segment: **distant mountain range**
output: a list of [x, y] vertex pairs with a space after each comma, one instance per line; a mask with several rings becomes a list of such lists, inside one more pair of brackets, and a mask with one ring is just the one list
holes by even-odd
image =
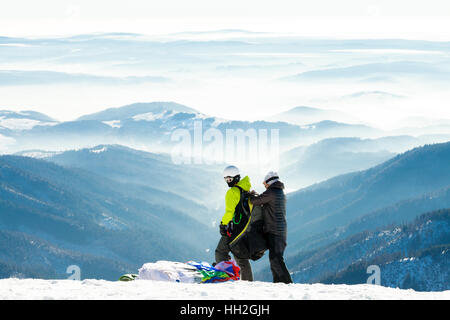
[[[189, 130], [192, 140], [195, 121], [201, 122], [203, 134], [209, 129], [218, 129], [224, 136], [227, 130], [246, 132], [251, 129], [257, 132], [262, 129], [269, 131], [273, 129], [279, 130], [280, 146], [280, 172], [285, 179], [289, 190], [301, 188], [341, 174], [369, 168], [382, 162], [405, 150], [428, 143], [448, 141], [450, 136], [399, 136], [379, 137], [387, 134], [379, 130], [363, 125], [341, 123], [324, 119], [346, 115], [336, 111], [305, 107], [297, 107], [278, 115], [287, 120], [296, 116], [311, 116], [310, 120], [321, 120], [312, 124], [300, 125], [277, 121], [276, 115], [268, 121], [236, 121], [221, 119], [203, 114], [192, 108], [172, 102], [154, 102], [152, 103], [138, 103], [116, 108], [110, 108], [103, 111], [81, 117], [74, 121], [58, 122], [44, 115], [28, 111], [20, 112], [3, 111], [4, 121], [0, 115], [0, 148], [3, 153], [11, 153], [24, 152], [35, 157], [47, 157], [61, 151], [77, 149], [91, 149], [100, 146], [122, 145], [130, 148], [170, 154], [177, 142], [171, 140], [171, 134], [178, 129]], [[111, 154], [107, 152], [98, 157], [81, 159], [79, 153], [71, 152], [54, 158], [58, 163], [70, 166], [79, 166], [91, 170], [89, 161]], [[134, 158], [130, 157], [122, 166], [121, 181], [131, 182], [131, 175], [127, 171], [133, 164]], [[166, 192], [173, 192], [193, 200], [192, 193], [188, 194], [179, 184], [174, 184], [172, 191], [162, 188]], [[134, 180], [147, 175], [147, 166], [152, 164], [144, 162]], [[100, 162], [95, 165], [104, 174], [113, 174], [105, 169], [105, 163]], [[168, 166], [165, 172], [176, 171], [182, 167]], [[227, 165], [222, 158], [219, 167]], [[96, 154], [86, 151], [82, 154], [92, 155]], [[222, 169], [212, 166], [217, 173]], [[1, 127], [2, 123], [7, 123], [9, 127]], [[158, 189], [159, 183], [152, 187]], [[191, 160], [196, 156], [192, 153]], [[74, 159], [69, 159], [69, 153]], [[166, 179], [165, 184], [172, 179]], [[220, 206], [215, 203], [214, 208]]]
[[300, 106], [292, 108], [287, 111], [277, 114], [266, 119], [269, 121], [278, 121], [290, 123], [300, 125], [305, 125], [319, 122], [327, 120], [338, 122], [351, 122], [349, 123], [360, 122], [355, 118], [350, 115], [340, 111], [336, 110], [329, 110], [317, 108], [313, 108], [305, 106]]
[[[241, 132], [246, 133], [250, 129], [257, 133], [264, 130], [270, 134], [274, 129], [278, 130], [280, 152], [284, 152], [300, 146], [304, 147], [324, 139], [335, 138], [380, 138], [386, 136], [400, 136], [408, 135], [416, 137], [421, 136], [423, 142], [441, 142], [450, 140], [450, 126], [446, 123], [419, 128], [404, 128], [391, 132], [387, 132], [358, 123], [351, 117], [342, 112], [308, 107], [297, 107], [271, 117], [264, 121], [242, 121], [222, 119], [204, 114], [186, 106], [172, 102], [152, 102], [150, 103], [138, 103], [116, 108], [109, 108], [103, 111], [81, 117], [73, 121], [59, 122], [43, 114], [31, 111], [14, 112], [5, 110], [0, 112], [0, 148], [2, 153], [13, 153], [27, 150], [38, 149], [48, 151], [60, 151], [83, 148], [89, 148], [99, 145], [118, 144], [134, 148], [170, 153], [177, 142], [172, 140], [172, 133], [178, 129], [188, 130], [193, 137], [194, 123], [201, 123], [202, 134], [209, 129], [219, 130], [225, 138], [227, 131], [236, 133]], [[341, 122], [345, 120], [352, 123]]]
[[[384, 286], [422, 291], [441, 291], [450, 289], [450, 276], [448, 272], [450, 265], [450, 209], [446, 209], [423, 214], [409, 223], [384, 226], [372, 231], [365, 231], [326, 246], [289, 257], [287, 263], [292, 273], [293, 280], [297, 283], [312, 283], [319, 282], [329, 284], [361, 284], [366, 282], [372, 272], [368, 272], [368, 267], [374, 265], [380, 267], [380, 284]], [[263, 272], [260, 276], [270, 278], [269, 272]]]
[[[68, 266], [72, 264], [79, 265], [85, 277], [99, 277], [114, 280], [122, 273], [134, 271], [145, 262], [161, 259], [185, 260], [194, 257], [208, 259], [207, 249], [215, 241], [213, 229], [209, 226], [164, 203], [164, 192], [145, 189], [148, 194], [155, 192], [155, 196], [145, 199], [131, 193], [144, 191], [133, 186], [126, 192], [125, 186], [107, 178], [82, 169], [62, 167], [47, 161], [17, 156], [0, 156], [0, 235], [2, 248], [0, 252], [0, 276], [10, 276], [9, 272], [16, 272], [24, 276], [55, 277], [63, 277]], [[189, 201], [174, 197], [174, 201], [179, 201], [189, 205]], [[101, 271], [101, 266], [105, 266], [105, 271]], [[192, 207], [199, 206], [191, 203]]]
[[382, 131], [363, 125], [342, 123], [334, 121], [326, 120], [326, 112], [321, 116], [314, 116], [319, 122], [301, 126], [285, 122], [263, 121], [239, 121], [222, 119], [206, 115], [186, 106], [171, 102], [154, 102], [150, 103], [137, 103], [118, 108], [110, 108], [100, 112], [83, 116], [74, 121], [58, 122], [37, 122], [32, 118], [28, 118], [29, 126], [23, 126], [24, 118], [12, 117], [8, 120], [8, 127], [1, 127], [0, 121], [0, 134], [15, 140], [15, 144], [10, 146], [5, 152], [15, 152], [32, 149], [39, 149], [56, 151], [90, 147], [102, 144], [119, 144], [135, 148], [144, 148], [157, 152], [169, 152], [176, 143], [171, 138], [175, 129], [185, 129], [192, 133], [196, 122], [201, 123], [203, 133], [210, 129], [219, 130], [225, 138], [228, 132], [246, 132], [250, 129], [258, 134], [261, 129], [267, 131], [270, 139], [271, 130], [278, 130], [279, 144], [282, 151], [301, 145], [307, 145], [325, 138], [354, 136], [368, 138], [382, 135]]
[[43, 85], [66, 84], [82, 84], [115, 85], [127, 85], [147, 83], [158, 83], [171, 81], [170, 79], [162, 76], [136, 76], [120, 77], [104, 76], [89, 74], [72, 73], [43, 70], [39, 71], [23, 70], [0, 70], [0, 86], [36, 85], [37, 84]]
[[425, 80], [431, 80], [450, 81], [447, 68], [437, 63], [402, 60], [404, 61], [383, 62], [379, 62], [354, 65], [348, 67], [326, 68], [318, 70], [308, 71], [292, 76], [284, 77], [283, 80], [296, 81], [323, 81], [350, 80], [366, 82], [392, 81], [399, 77], [405, 77], [412, 76], [419, 77]]
[[17, 131], [29, 130], [38, 125], [45, 126], [49, 126], [56, 125], [58, 122], [44, 114], [38, 112], [32, 111], [23, 111], [17, 112], [5, 110], [0, 110], [0, 134], [10, 135]]
[[[408, 151], [372, 168], [339, 176], [289, 194], [288, 199], [290, 250], [306, 248], [312, 244], [311, 238], [317, 238], [319, 234], [328, 233], [325, 238], [329, 239], [340, 234], [342, 230], [352, 231], [347, 229], [348, 225], [371, 214], [380, 214], [384, 217], [389, 216], [392, 223], [412, 220], [418, 213], [410, 208], [409, 203], [424, 206], [430, 211], [437, 209], [450, 207], [447, 191], [450, 186], [450, 142], [440, 144], [428, 145]], [[383, 225], [387, 219], [372, 219], [372, 228]], [[434, 201], [434, 197], [441, 199], [441, 201]]]
[[125, 194], [156, 203], [181, 211], [201, 221], [216, 220], [215, 209], [218, 205], [215, 201], [217, 197], [211, 197], [211, 190], [221, 190], [224, 184], [222, 179], [213, 179], [222, 168], [217, 168], [217, 172], [213, 171], [214, 166], [206, 167], [198, 165], [192, 165], [174, 164], [169, 155], [144, 152], [117, 145], [100, 145], [95, 147], [46, 155], [45, 159], [65, 167], [80, 168], [116, 182], [117, 187]]

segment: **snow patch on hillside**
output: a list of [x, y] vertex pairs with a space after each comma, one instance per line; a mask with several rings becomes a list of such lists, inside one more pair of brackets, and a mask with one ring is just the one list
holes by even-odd
[[57, 122], [43, 122], [38, 120], [22, 118], [7, 118], [4, 116], [0, 116], [0, 128], [8, 129], [13, 130], [29, 130], [36, 126], [53, 126], [57, 124]]
[[179, 112], [169, 111], [165, 111], [157, 113], [150, 112], [136, 115], [132, 117], [133, 120], [138, 121], [153, 121], [165, 118], [173, 115]]
[[100, 147], [102, 148], [94, 149], [89, 150], [90, 153], [97, 153], [97, 154], [107, 151], [107, 147]]
[[0, 300], [13, 299], [55, 299], [59, 300], [66, 299], [140, 299], [163, 300], [204, 300], [213, 299], [226, 300], [230, 299], [247, 300], [317, 300], [346, 300], [389, 299], [393, 300], [408, 299], [439, 299], [450, 300], [450, 291], [438, 292], [417, 292], [413, 290], [402, 290], [367, 284], [361, 285], [287, 284], [276, 284], [265, 282], [253, 282], [239, 281], [214, 284], [198, 284], [143, 280], [138, 280], [130, 282], [114, 282], [102, 280], [82, 280], [84, 281], [23, 279], [10, 278], [0, 280]]
[[119, 120], [112, 120], [110, 121], [102, 121], [102, 123], [106, 124], [112, 127], [113, 128], [121, 128], [121, 123], [120, 125], [121, 121]]
[[32, 150], [28, 150], [30, 151], [25, 151], [17, 153], [17, 155], [21, 156], [34, 158], [37, 159], [44, 159], [52, 157], [62, 153], [63, 152], [50, 151]]

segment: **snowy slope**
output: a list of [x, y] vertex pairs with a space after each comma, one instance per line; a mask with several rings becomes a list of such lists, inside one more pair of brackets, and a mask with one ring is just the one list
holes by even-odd
[[246, 300], [308, 300], [312, 299], [329, 300], [350, 300], [391, 299], [395, 300], [406, 299], [441, 299], [450, 300], [450, 291], [438, 292], [418, 292], [411, 290], [405, 290], [389, 288], [373, 285], [332, 285], [314, 284], [310, 285], [304, 284], [276, 284], [265, 282], [249, 282], [241, 281], [216, 284], [198, 284], [166, 282], [162, 281], [138, 280], [131, 282], [113, 282], [102, 280], [85, 280], [81, 281], [63, 280], [10, 279], [0, 279], [0, 300], [13, 299], [84, 299], [88, 300], [124, 299], [185, 300], [225, 300], [229, 299]]

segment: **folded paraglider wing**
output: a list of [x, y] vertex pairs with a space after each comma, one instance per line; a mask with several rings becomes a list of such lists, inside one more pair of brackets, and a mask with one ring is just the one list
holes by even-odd
[[230, 249], [234, 256], [241, 259], [247, 259], [256, 260], [260, 259], [268, 248], [267, 240], [263, 231], [264, 222], [263, 215], [263, 208], [260, 206], [255, 206], [251, 212], [250, 217], [247, 224], [240, 234], [235, 237], [229, 244]]
[[149, 280], [174, 282], [191, 283], [214, 283], [238, 280], [240, 279], [239, 273], [240, 269], [234, 260], [220, 262], [213, 267], [208, 262], [201, 262], [189, 261], [186, 263], [167, 261], [158, 261], [154, 263], [145, 263], [139, 270], [139, 275], [130, 274], [126, 274], [120, 277], [118, 281]]

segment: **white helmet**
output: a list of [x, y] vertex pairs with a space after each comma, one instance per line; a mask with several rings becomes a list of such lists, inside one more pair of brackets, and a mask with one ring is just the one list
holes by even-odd
[[277, 172], [271, 171], [267, 173], [267, 174], [264, 178], [264, 182], [270, 185], [275, 182], [280, 180]]
[[231, 166], [233, 165], [226, 167], [223, 172], [223, 176], [224, 178], [228, 177], [232, 177], [232, 178], [237, 176], [240, 175], [239, 169], [235, 166]]

